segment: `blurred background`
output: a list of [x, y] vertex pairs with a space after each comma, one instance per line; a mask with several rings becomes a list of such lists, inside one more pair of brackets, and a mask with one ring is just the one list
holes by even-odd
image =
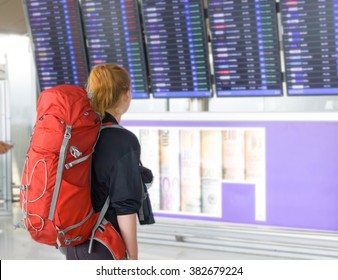
[[[305, 36], [300, 39], [292, 36], [299, 31], [290, 31], [282, 38], [283, 28], [295, 28], [288, 21], [293, 15], [287, 1], [277, 1], [265, 11], [263, 2], [251, 7], [244, 0], [237, 3], [246, 14], [256, 10], [255, 19], [260, 18], [258, 11], [276, 13], [276, 29], [269, 30], [277, 33], [277, 53], [280, 53], [281, 86], [276, 95], [267, 95], [265, 91], [254, 97], [248, 88], [238, 96], [233, 88], [229, 97], [213, 67], [217, 48], [212, 44], [218, 24], [212, 22], [211, 10], [218, 4], [213, 1], [185, 1], [193, 5], [198, 5], [205, 32], [206, 59], [209, 87], [207, 91], [187, 91], [183, 94], [169, 88], [155, 90], [158, 84], [155, 80], [158, 75], [151, 52], [152, 37], [150, 33], [153, 1], [132, 1], [142, 26], [141, 40], [146, 60], [141, 67], [147, 73], [143, 79], [147, 81], [146, 92], [138, 91], [138, 83], [130, 110], [125, 116], [123, 124], [137, 135], [144, 151], [142, 155], [144, 164], [152, 168], [157, 180], [150, 191], [157, 222], [155, 226], [139, 228], [140, 257], [145, 259], [338, 259], [338, 223], [336, 219], [338, 190], [337, 167], [338, 146], [336, 142], [338, 135], [338, 78], [325, 82], [335, 89], [328, 95], [326, 85], [314, 94], [292, 94], [293, 79], [287, 76], [285, 70], [293, 68], [285, 64], [284, 56], [293, 41], [303, 40], [305, 53], [311, 57], [306, 63], [325, 61], [323, 54], [314, 53], [320, 48], [323, 53], [328, 47], [319, 43], [326, 43], [334, 46], [330, 53], [331, 72], [338, 73], [338, 28], [337, 1], [315, 1], [309, 6], [300, 4], [297, 9], [316, 17], [323, 26], [319, 30], [327, 40]], [[14, 148], [9, 153], [0, 156], [0, 259], [63, 259], [62, 255], [54, 249], [34, 243], [22, 230], [14, 230], [13, 225], [21, 218], [18, 206], [21, 176], [30, 137], [34, 126], [37, 97], [44, 84], [37, 54], [37, 38], [49, 36], [39, 34], [31, 28], [32, 19], [40, 16], [32, 10], [28, 13], [27, 3], [31, 6], [54, 9], [45, 1], [0, 0], [0, 140], [13, 144]], [[92, 15], [94, 4], [101, 5], [101, 1], [82, 1], [81, 15], [87, 22], [83, 43], [88, 51], [96, 48], [88, 41], [91, 16], [98, 19], [101, 14]], [[163, 179], [167, 176], [182, 182], [169, 191], [163, 187]], [[307, 30], [318, 28], [305, 16], [301, 20]], [[211, 167], [216, 174], [211, 178], [202, 173]], [[56, 1], [55, 12], [68, 1]], [[172, 144], [170, 148], [164, 149], [162, 144], [169, 139]], [[108, 33], [107, 40], [112, 42], [116, 33]], [[238, 15], [229, 13], [228, 18], [238, 20]], [[70, 25], [65, 21], [62, 32], [66, 32]], [[315, 12], [322, 6], [321, 14]], [[166, 1], [173, 7], [174, 1]], [[258, 58], [261, 62], [263, 55], [259, 54]], [[158, 21], [163, 18], [159, 12]], [[66, 60], [72, 62], [70, 55]]]

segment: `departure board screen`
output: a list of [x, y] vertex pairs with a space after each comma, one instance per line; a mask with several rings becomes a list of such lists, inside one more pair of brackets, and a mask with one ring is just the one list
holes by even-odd
[[287, 90], [288, 94], [297, 96], [302, 95], [338, 95], [338, 0], [307, 0], [287, 1], [283, 0], [281, 3], [282, 23], [284, 32], [283, 37], [285, 58]]
[[86, 0], [82, 0], [81, 5], [88, 51], [89, 61], [91, 67], [99, 64], [108, 63], [115, 63], [121, 65], [129, 72], [131, 79], [131, 90], [133, 98], [148, 98], [148, 93], [147, 76], [144, 50], [141, 32], [140, 17], [137, 0], [124, 0], [110, 1], [104, 0], [98, 1]]
[[234, 0], [230, 1], [218, 0], [208, 0], [208, 10], [211, 33], [211, 40], [217, 96], [278, 96], [282, 94], [282, 89], [280, 63], [279, 42], [277, 24], [277, 14], [275, 1], [267, 0]]
[[40, 91], [61, 84], [72, 84], [81, 86], [85, 85], [88, 75], [88, 66], [86, 57], [85, 44], [83, 35], [78, 1], [74, 0], [43, 1], [31, 0], [26, 0], [25, 3], [29, 25], [34, 46], [35, 61], [38, 75]]
[[143, 0], [142, 5], [145, 33], [147, 45], [147, 52], [151, 82], [151, 86], [154, 97], [160, 98], [165, 97], [211, 97], [209, 68], [207, 46], [204, 14], [202, 0]]

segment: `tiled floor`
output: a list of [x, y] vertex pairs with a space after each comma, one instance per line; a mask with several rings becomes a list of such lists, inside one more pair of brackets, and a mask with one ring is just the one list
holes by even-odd
[[[17, 223], [19, 219], [18, 205], [13, 204], [13, 215], [0, 216], [0, 259], [5, 260], [62, 260], [66, 258], [55, 248], [37, 243], [31, 239], [27, 232], [22, 229], [14, 229], [13, 225]], [[179, 242], [176, 246], [169, 246], [152, 244], [148, 244], [140, 242], [139, 247], [139, 258], [145, 260], [192, 260], [196, 259], [203, 260], [248, 260], [271, 259], [279, 259], [278, 257], [262, 256], [216, 251], [195, 249], [182, 247]]]

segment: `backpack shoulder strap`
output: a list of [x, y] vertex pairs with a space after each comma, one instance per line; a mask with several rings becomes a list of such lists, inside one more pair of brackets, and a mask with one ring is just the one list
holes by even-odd
[[90, 254], [92, 250], [92, 246], [94, 238], [94, 236], [95, 232], [101, 223], [104, 218], [105, 215], [108, 209], [110, 201], [109, 194], [102, 208], [99, 216], [96, 223], [93, 228], [91, 236], [90, 241], [88, 252]]
[[[102, 208], [99, 216], [96, 223], [93, 228], [91, 236], [90, 241], [88, 252], [89, 253], [91, 253], [92, 249], [93, 242], [94, 238], [94, 234], [104, 218], [105, 215], [108, 209], [110, 203], [110, 199], [109, 194]], [[109, 128], [117, 128], [124, 129], [123, 127], [117, 124], [111, 122], [107, 122], [105, 123], [101, 123], [100, 132], [104, 129]]]
[[102, 123], [101, 128], [101, 130], [108, 128], [116, 128], [125, 129], [125, 128], [118, 124], [116, 124], [112, 122], [105, 122], [107, 123]]

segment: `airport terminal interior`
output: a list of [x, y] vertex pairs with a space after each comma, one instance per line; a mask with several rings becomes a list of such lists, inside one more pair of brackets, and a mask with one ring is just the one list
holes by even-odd
[[129, 110], [122, 118], [121, 125], [133, 132], [140, 142], [142, 163], [152, 170], [155, 177], [149, 192], [156, 223], [152, 225], [138, 225], [139, 259], [148, 260], [338, 260], [338, 144], [338, 0], [295, 1], [283, 0], [270, 1], [166, 0], [122, 0], [118, 1], [88, 0], [69, 1], [61, 0], [0, 0], [0, 140], [13, 145], [11, 151], [0, 155], [0, 260], [63, 260], [65, 256], [56, 248], [35, 242], [25, 230], [15, 227], [23, 217], [20, 207], [20, 189], [27, 152], [35, 124], [38, 98], [42, 91], [60, 84], [72, 84], [84, 87], [91, 68], [101, 63], [117, 63], [129, 70], [133, 97]]

